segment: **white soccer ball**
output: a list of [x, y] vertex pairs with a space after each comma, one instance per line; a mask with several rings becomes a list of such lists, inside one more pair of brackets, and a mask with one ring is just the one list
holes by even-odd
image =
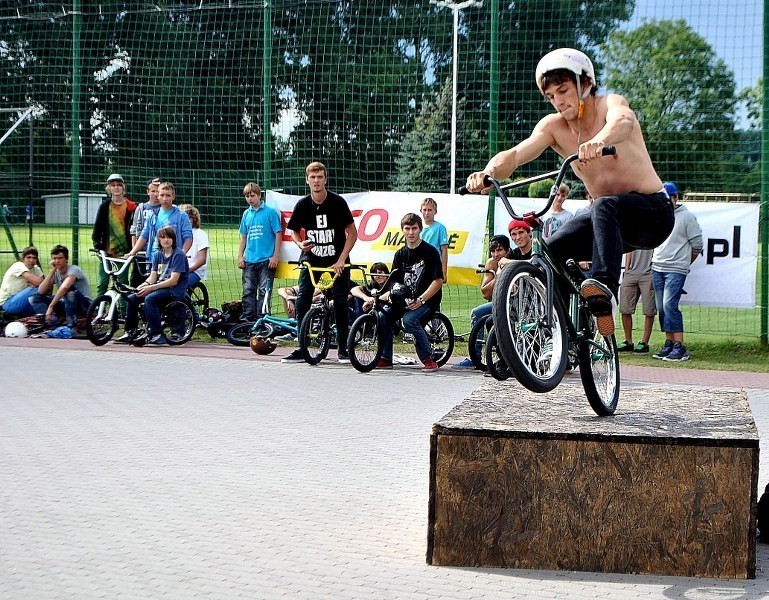
[[8, 324], [5, 329], [5, 336], [9, 338], [26, 338], [29, 334], [27, 328], [24, 323], [19, 321], [15, 321]]

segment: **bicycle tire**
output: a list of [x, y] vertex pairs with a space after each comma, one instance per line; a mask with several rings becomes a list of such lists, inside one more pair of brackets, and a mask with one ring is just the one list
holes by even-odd
[[197, 323], [201, 322], [206, 310], [209, 308], [209, 294], [207, 288], [203, 282], [199, 281], [189, 288], [188, 288], [187, 293], [195, 313]]
[[187, 298], [177, 300], [173, 300], [162, 310], [162, 330], [169, 345], [182, 345], [189, 341], [193, 336], [197, 321], [194, 308], [192, 304]]
[[596, 318], [586, 310], [582, 310], [582, 317], [587, 325], [585, 339], [579, 343], [578, 350], [580, 375], [585, 392], [591, 407], [598, 416], [610, 416], [616, 411], [620, 392], [620, 365], [615, 336], [603, 336], [598, 332]]
[[254, 324], [251, 322], [242, 322], [231, 327], [225, 332], [225, 337], [230, 344], [242, 347], [250, 345], [251, 334], [251, 330]]
[[480, 318], [473, 326], [469, 335], [468, 348], [468, 355], [475, 368], [483, 372], [487, 371], [486, 356], [486, 346], [488, 342], [489, 331], [493, 323], [491, 315], [487, 315]]
[[375, 369], [382, 356], [383, 348], [383, 341], [381, 336], [380, 317], [377, 311], [373, 310], [358, 317], [351, 326], [348, 338], [348, 352], [351, 365], [360, 372], [365, 373]]
[[310, 309], [304, 317], [300, 328], [299, 341], [299, 347], [303, 354], [306, 362], [311, 365], [315, 365], [327, 357], [329, 352], [331, 343], [331, 328], [329, 312], [325, 308], [316, 306]]
[[503, 268], [494, 289], [492, 314], [500, 353], [520, 383], [529, 390], [538, 393], [552, 391], [561, 381], [567, 368], [568, 346], [567, 315], [556, 297], [553, 309], [553, 321], [549, 328], [542, 326], [546, 313], [547, 294], [544, 274], [540, 269], [528, 262], [514, 262]]
[[[97, 346], [102, 346], [111, 340], [118, 328], [118, 306], [113, 307], [114, 301], [113, 297], [107, 294], [103, 294], [94, 299], [87, 310], [86, 317], [86, 335], [90, 342]], [[107, 318], [111, 311], [113, 312], [112, 317]]]
[[453, 353], [454, 346], [455, 342], [453, 325], [448, 317], [442, 313], [436, 311], [423, 327], [430, 343], [432, 360], [436, 362], [439, 367], [445, 365], [448, 361]]
[[496, 335], [493, 324], [488, 330], [485, 349], [485, 361], [489, 374], [497, 380], [502, 381], [509, 379], [513, 374], [499, 353]]

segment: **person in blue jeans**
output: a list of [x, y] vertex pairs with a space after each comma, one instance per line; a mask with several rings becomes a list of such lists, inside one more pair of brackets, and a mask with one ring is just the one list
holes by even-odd
[[[382, 296], [383, 301], [392, 301], [393, 307], [384, 323], [382, 334], [383, 346], [382, 358], [377, 365], [378, 368], [392, 368], [393, 344], [393, 331], [391, 322], [401, 316], [405, 332], [413, 334], [417, 354], [423, 365], [422, 372], [435, 372], [439, 367], [432, 357], [430, 344], [423, 326], [439, 308], [442, 296], [443, 274], [441, 256], [433, 246], [422, 240], [420, 236], [423, 227], [421, 217], [414, 213], [407, 213], [401, 220], [401, 226], [405, 239], [405, 245], [395, 252], [391, 269], [401, 271], [391, 278], [392, 288]], [[401, 299], [405, 305], [399, 306], [398, 300], [395, 296], [396, 283], [400, 283], [407, 288], [406, 299]]]
[[33, 246], [28, 246], [21, 251], [21, 259], [10, 266], [4, 275], [0, 287], [0, 307], [4, 312], [22, 317], [34, 315], [32, 307], [29, 302], [30, 297], [37, 292], [38, 287], [44, 280], [43, 272], [38, 263], [38, 250]]
[[[481, 294], [487, 302], [475, 307], [471, 312], [471, 319], [470, 324], [472, 329], [479, 320], [487, 316], [492, 314], [492, 298], [497, 269], [499, 268], [499, 261], [503, 259], [510, 250], [510, 239], [504, 235], [495, 235], [490, 239], [489, 246], [490, 257], [485, 264], [485, 271], [481, 283]], [[475, 366], [470, 358], [465, 358], [451, 365], [452, 368], [467, 369], [475, 369]], [[529, 234], [529, 245], [531, 244]]]
[[[592, 261], [591, 277], [582, 282], [580, 292], [596, 319], [598, 331], [606, 337], [614, 334], [614, 313], [623, 253], [631, 250], [655, 248], [669, 236], [674, 224], [673, 205], [655, 169], [645, 143], [641, 126], [626, 98], [617, 94], [598, 94], [599, 87], [592, 62], [587, 55], [573, 48], [559, 48], [543, 56], [535, 69], [535, 81], [540, 92], [550, 103], [554, 112], [540, 119], [528, 137], [516, 145], [493, 156], [482, 171], [473, 172], [467, 179], [466, 187], [471, 192], [487, 192], [492, 188], [485, 179], [487, 175], [499, 180], [509, 177], [520, 167], [533, 161], [549, 149], [564, 157], [577, 154], [579, 159], [571, 164], [572, 170], [595, 200], [590, 211], [574, 217], [561, 226], [548, 240], [548, 247], [559, 260]], [[614, 146], [616, 155], [603, 156], [604, 149]]]
[[134, 338], [133, 333], [138, 323], [138, 309], [140, 302], [144, 300], [144, 309], [147, 322], [147, 345], [162, 346], [168, 343], [162, 332], [161, 321], [161, 312], [171, 301], [182, 299], [186, 294], [189, 270], [186, 252], [177, 246], [177, 236], [173, 227], [165, 226], [158, 230], [157, 237], [160, 249], [154, 254], [150, 274], [145, 282], [138, 286], [135, 293], [127, 296], [125, 334], [114, 341], [118, 343], [128, 343]]
[[675, 203], [675, 223], [672, 233], [661, 245], [654, 250], [652, 257], [652, 278], [659, 321], [666, 338], [663, 348], [653, 355], [653, 358], [674, 362], [686, 361], [691, 357], [684, 343], [684, 331], [683, 316], [679, 308], [680, 298], [684, 291], [684, 285], [691, 265], [702, 252], [703, 248], [702, 232], [695, 216], [683, 205], [678, 203], [678, 190], [674, 183], [667, 181], [664, 185], [666, 190]]
[[[54, 324], [59, 320], [54, 311], [61, 311], [59, 301], [63, 304], [67, 327], [75, 329], [79, 315], [85, 315], [92, 301], [89, 281], [84, 273], [78, 266], [69, 264], [69, 250], [65, 246], [57, 245], [51, 249], [51, 270], [39, 286], [37, 292], [29, 298], [29, 302], [36, 314], [45, 314], [45, 319], [48, 324]], [[59, 286], [54, 295], [50, 296], [55, 286]]]
[[243, 194], [249, 206], [243, 213], [239, 227], [240, 239], [238, 254], [238, 268], [242, 270], [242, 282], [243, 290], [242, 301], [244, 321], [254, 322], [270, 312], [270, 292], [279, 261], [282, 238], [282, 225], [278, 211], [264, 203], [260, 187], [255, 182], [249, 182], [244, 187]]

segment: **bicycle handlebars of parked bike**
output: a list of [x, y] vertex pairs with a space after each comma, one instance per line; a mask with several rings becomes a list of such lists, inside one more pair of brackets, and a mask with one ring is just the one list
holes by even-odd
[[[516, 181], [502, 186], [499, 181], [487, 175], [484, 178], [484, 184], [488, 186], [493, 186], [505, 206], [506, 210], [513, 219], [522, 220], [523, 216], [516, 213], [510, 204], [505, 191], [511, 189], [528, 185], [532, 183], [550, 178], [555, 177], [555, 181], [551, 189], [548, 200], [545, 207], [541, 211], [534, 213], [529, 213], [525, 216], [532, 218], [537, 218], [545, 214], [550, 208], [560, 185], [565, 177], [568, 167], [575, 161], [579, 159], [578, 154], [573, 154], [565, 158], [559, 170]], [[611, 156], [616, 155], [616, 146], [607, 146], [602, 149], [602, 156]], [[466, 186], [460, 186], [457, 190], [458, 195], [467, 195], [469, 191]]]

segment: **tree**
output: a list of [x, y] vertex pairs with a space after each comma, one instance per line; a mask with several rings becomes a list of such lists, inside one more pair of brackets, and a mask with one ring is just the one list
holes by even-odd
[[627, 98], [636, 113], [644, 131], [650, 153], [662, 178], [675, 181], [685, 188], [705, 191], [721, 189], [732, 177], [724, 168], [725, 151], [734, 141], [735, 109], [736, 104], [734, 75], [724, 62], [716, 56], [710, 45], [683, 20], [646, 22], [634, 31], [614, 33], [603, 48], [604, 62], [607, 66], [606, 86]]
[[741, 91], [739, 95], [739, 100], [744, 106], [747, 116], [749, 129], [761, 129], [762, 125], [763, 109], [763, 78], [759, 78], [755, 86], [746, 88]]

